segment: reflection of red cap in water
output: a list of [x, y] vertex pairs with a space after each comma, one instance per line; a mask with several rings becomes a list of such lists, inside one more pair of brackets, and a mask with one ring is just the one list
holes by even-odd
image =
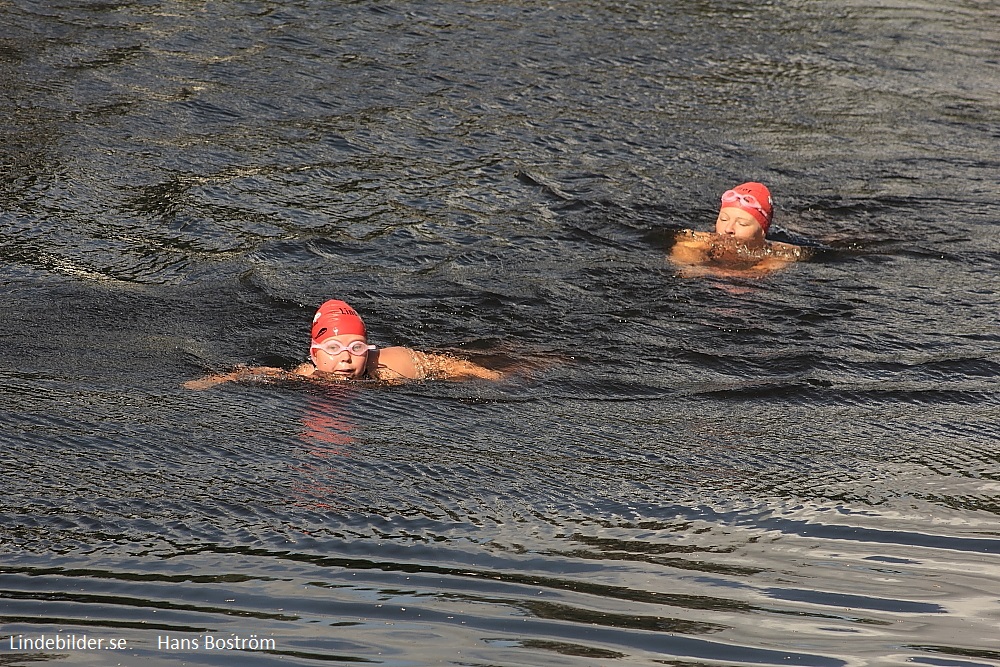
[[737, 186], [722, 195], [722, 207], [736, 207], [750, 214], [760, 225], [766, 235], [773, 216], [773, 202], [768, 188], [763, 184], [756, 182], [748, 182]]
[[339, 300], [328, 300], [321, 305], [314, 316], [311, 335], [313, 343], [320, 343], [327, 338], [339, 335], [351, 334], [366, 337], [366, 327], [357, 312], [346, 302]]

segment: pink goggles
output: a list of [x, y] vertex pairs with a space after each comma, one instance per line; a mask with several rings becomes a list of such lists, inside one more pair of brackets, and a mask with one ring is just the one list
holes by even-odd
[[376, 345], [370, 345], [361, 339], [345, 345], [334, 339], [332, 339], [320, 344], [312, 343], [310, 347], [310, 354], [314, 355], [316, 350], [321, 350], [332, 357], [334, 357], [345, 351], [349, 352], [352, 356], [362, 356], [367, 353], [376, 349]]
[[765, 218], [769, 218], [768, 214], [756, 197], [750, 194], [744, 194], [738, 193], [734, 190], [728, 190], [722, 194], [722, 203], [728, 203], [735, 202], [741, 205], [755, 209], [761, 213]]

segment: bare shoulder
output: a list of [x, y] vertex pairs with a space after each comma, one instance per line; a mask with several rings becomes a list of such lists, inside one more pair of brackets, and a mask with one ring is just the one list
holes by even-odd
[[375, 367], [370, 369], [370, 374], [383, 379], [420, 379], [424, 377], [418, 366], [415, 351], [401, 346], [394, 346], [379, 349], [377, 353], [370, 356], [370, 363]]

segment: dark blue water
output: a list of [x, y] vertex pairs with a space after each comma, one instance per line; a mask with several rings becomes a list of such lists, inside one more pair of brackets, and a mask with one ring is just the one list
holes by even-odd
[[[998, 275], [1000, 68], [995, 35], [1000, 10], [990, 2], [528, 3], [304, 2], [10, 2], [0, 5], [0, 465], [0, 664], [105, 665], [705, 665], [1000, 665], [1000, 454]], [[306, 358], [309, 321], [318, 302], [343, 297], [363, 312], [375, 343], [457, 354], [511, 372], [505, 381], [348, 387], [252, 382], [188, 392], [182, 382], [247, 363], [292, 367]], [[665, 259], [677, 229], [710, 229], [720, 192], [750, 178], [768, 183], [777, 201], [776, 237], [817, 247], [814, 258], [765, 277], [685, 278]], [[83, 637], [102, 646], [37, 646], [29, 642]], [[244, 650], [207, 648], [230, 639]]]

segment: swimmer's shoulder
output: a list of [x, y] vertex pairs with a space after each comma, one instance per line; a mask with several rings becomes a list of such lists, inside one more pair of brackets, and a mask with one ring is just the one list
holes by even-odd
[[368, 374], [374, 378], [387, 380], [396, 379], [423, 379], [424, 373], [419, 361], [417, 352], [408, 348], [400, 346], [394, 346], [379, 349], [370, 356]]

